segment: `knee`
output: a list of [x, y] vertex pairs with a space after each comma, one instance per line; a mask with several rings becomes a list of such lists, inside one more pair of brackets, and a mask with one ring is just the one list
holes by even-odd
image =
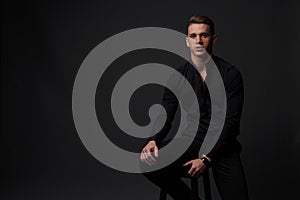
[[160, 177], [159, 173], [155, 172], [146, 172], [142, 174], [148, 179], [153, 182], [154, 181], [159, 180], [159, 176]]

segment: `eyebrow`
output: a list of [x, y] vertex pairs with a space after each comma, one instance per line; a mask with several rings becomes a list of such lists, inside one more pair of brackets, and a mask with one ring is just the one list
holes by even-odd
[[210, 35], [210, 33], [208, 32], [202, 32], [198, 34], [196, 33], [191, 32], [193, 33], [188, 34], [188, 36], [197, 35], [201, 35], [206, 34]]

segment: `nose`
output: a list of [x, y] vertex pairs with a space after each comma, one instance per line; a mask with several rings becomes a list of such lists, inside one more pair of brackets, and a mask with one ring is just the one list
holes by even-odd
[[202, 43], [202, 39], [200, 35], [197, 35], [195, 39], [196, 43], [200, 43], [201, 44]]

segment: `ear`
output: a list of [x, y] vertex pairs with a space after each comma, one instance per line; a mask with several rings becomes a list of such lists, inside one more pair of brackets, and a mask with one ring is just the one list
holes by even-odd
[[186, 37], [186, 46], [189, 47], [190, 47], [188, 40], [188, 37]]
[[215, 34], [212, 39], [213, 43], [214, 45], [217, 40], [217, 36]]

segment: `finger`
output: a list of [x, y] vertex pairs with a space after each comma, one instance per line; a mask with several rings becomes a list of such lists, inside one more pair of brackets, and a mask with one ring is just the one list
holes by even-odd
[[151, 161], [148, 160], [146, 155], [143, 156], [145, 156], [144, 161], [145, 163], [151, 166], [153, 165]]
[[158, 147], [156, 145], [154, 148], [154, 153], [155, 157], [158, 157]]
[[143, 154], [146, 161], [148, 158], [149, 150], [146, 148], [143, 149]]
[[151, 164], [148, 160], [144, 160], [144, 163], [150, 166], [152, 166], [152, 162]]
[[155, 164], [155, 160], [152, 156], [150, 152], [145, 154], [145, 158], [150, 165], [154, 165]]
[[142, 162], [148, 164], [148, 162], [145, 156], [145, 153], [143, 153], [142, 152], [141, 157]]
[[142, 150], [142, 152], [140, 154], [140, 159], [143, 161], [145, 158], [144, 154], [144, 150]]
[[154, 165], [156, 161], [153, 157], [152, 155], [148, 157], [147, 156], [147, 161], [151, 163], [153, 165]]
[[193, 177], [197, 177], [197, 175], [202, 173], [201, 168], [199, 167], [195, 167], [192, 175]]
[[152, 163], [148, 161], [150, 160], [147, 159], [147, 155], [144, 151], [141, 155], [142, 162], [148, 164], [148, 165], [152, 165]]
[[149, 160], [151, 159], [146, 158], [145, 161], [146, 163], [147, 161], [147, 164], [152, 166], [154, 164], [153, 161]]
[[154, 157], [152, 155], [150, 151], [148, 151], [146, 155], [147, 155], [147, 160], [149, 160], [151, 162], [155, 162], [156, 161]]
[[182, 165], [185, 166], [192, 164], [192, 161], [189, 161], [184, 164]]
[[149, 152], [148, 151], [148, 149], [147, 148], [143, 148], [142, 152], [145, 153]]
[[195, 173], [193, 177], [197, 178], [201, 176], [202, 174], [203, 173], [199, 171]]
[[153, 158], [153, 153], [151, 152], [149, 153], [150, 155], [149, 159], [151, 159], [151, 161], [155, 162], [156, 160], [154, 156]]
[[193, 177], [197, 176], [195, 175], [199, 173], [199, 169], [195, 168], [194, 169], [192, 173], [192, 177]]
[[150, 152], [150, 150], [146, 147], [144, 148], [143, 149], [141, 155], [142, 162], [143, 162], [151, 166], [153, 165], [153, 163], [149, 158], [148, 160], [148, 155]]
[[188, 172], [188, 174], [192, 176], [193, 172], [194, 172], [195, 168], [192, 166]]

